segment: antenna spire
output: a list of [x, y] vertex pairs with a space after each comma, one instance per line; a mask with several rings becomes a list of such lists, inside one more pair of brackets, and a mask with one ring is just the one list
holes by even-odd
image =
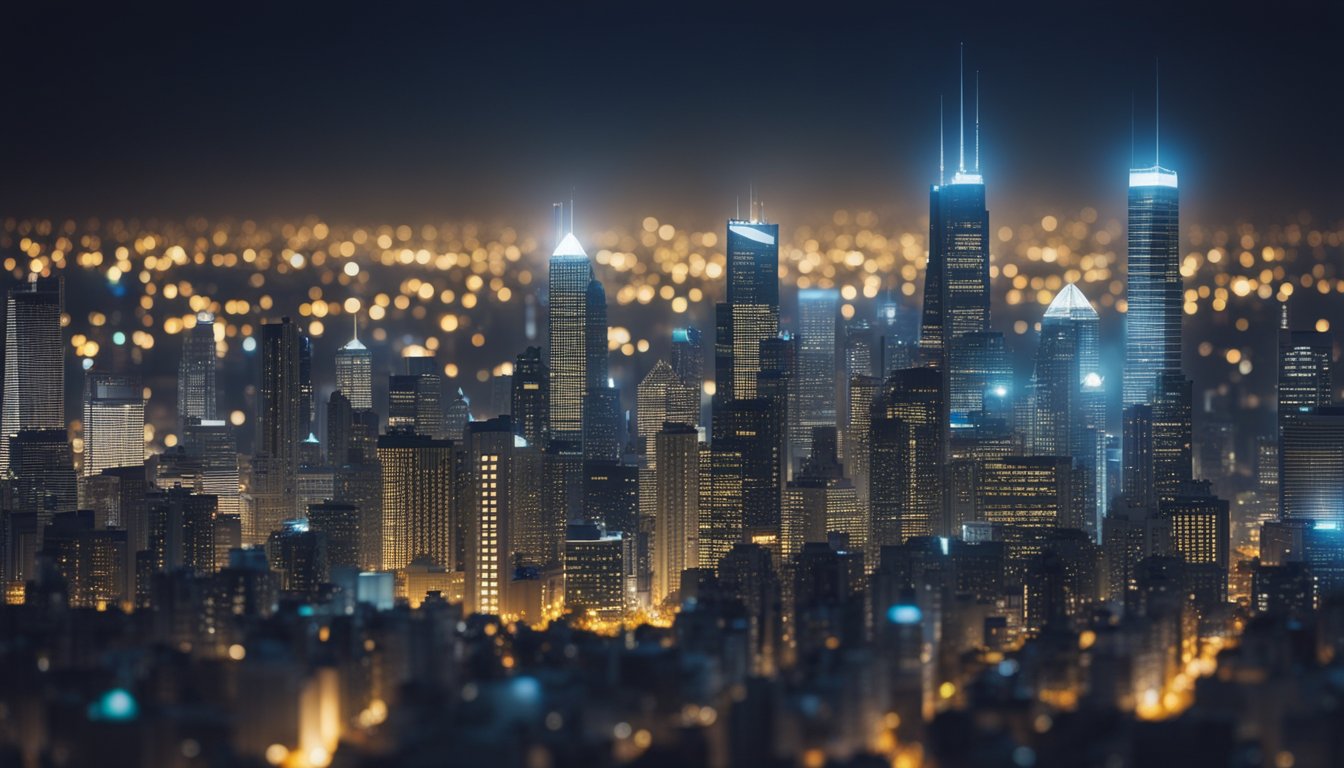
[[940, 147], [939, 158], [939, 181], [940, 185], [945, 184], [945, 150], [944, 146], [945, 140], [944, 115], [944, 97], [940, 93], [939, 106], [939, 124], [940, 128], [939, 135], [939, 143]]
[[1160, 60], [1155, 56], [1155, 165], [1160, 167]]
[[959, 86], [959, 172], [965, 172], [964, 119], [964, 42], [960, 44], [959, 57], [960, 67]]
[[564, 202], [557, 202], [553, 204], [553, 215], [556, 232], [556, 243], [562, 240], [565, 233], [564, 228]]
[[1135, 96], [1133, 91], [1131, 91], [1131, 153], [1130, 168], [1136, 167], [1135, 164]]
[[974, 156], [975, 168], [977, 174], [980, 170], [980, 120], [979, 97], [979, 70], [975, 71], [975, 129], [974, 140], [975, 152]]
[[353, 340], [357, 342], [358, 340], [358, 312], [354, 313], [351, 313], [353, 329]]
[[571, 197], [569, 211], [569, 232], [572, 234], [574, 230], [574, 193], [572, 187], [571, 192]]

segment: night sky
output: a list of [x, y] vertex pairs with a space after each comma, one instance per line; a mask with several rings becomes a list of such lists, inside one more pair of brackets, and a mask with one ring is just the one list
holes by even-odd
[[0, 216], [219, 215], [258, 217], [316, 214], [338, 218], [528, 217], [544, 222], [551, 201], [575, 195], [581, 217], [631, 217], [649, 211], [717, 221], [753, 183], [778, 217], [866, 204], [924, 216], [927, 184], [936, 179], [938, 95], [946, 97], [949, 165], [956, 164], [957, 45], [965, 42], [969, 115], [973, 71], [982, 70], [983, 153], [992, 215], [1034, 216], [1053, 207], [1093, 204], [1119, 213], [1130, 152], [1131, 94], [1137, 115], [1136, 162], [1151, 164], [1154, 58], [1161, 58], [1163, 162], [1181, 172], [1185, 215], [1227, 222], [1311, 214], [1329, 222], [1344, 215], [1340, 39], [1344, 31], [1338, 2], [1277, 2], [1256, 13], [1209, 3], [1139, 2], [1122, 3], [826, 3], [801, 9], [784, 4], [554, 3], [542, 13], [507, 4], [431, 4], [422, 10], [385, 3], [175, 5], [134, 13], [114, 4], [86, 10], [49, 2], [4, 9], [0, 70], [8, 109], [0, 125]]

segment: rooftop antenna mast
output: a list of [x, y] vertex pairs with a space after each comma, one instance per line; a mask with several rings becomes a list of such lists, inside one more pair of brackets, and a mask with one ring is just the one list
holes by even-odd
[[1160, 60], [1155, 56], [1155, 165], [1160, 167]]
[[975, 172], [979, 174], [980, 168], [980, 114], [979, 91], [979, 70], [975, 71], [975, 132], [974, 136], [975, 144]]
[[571, 191], [571, 196], [569, 212], [569, 231], [572, 235], [574, 231], [574, 191], [572, 186]]
[[1130, 169], [1135, 167], [1135, 99], [1134, 92], [1131, 90], [1131, 152]]
[[558, 243], [564, 236], [564, 202], [557, 202], [553, 204], [553, 210], [554, 222], [556, 230], [556, 242]]
[[959, 86], [959, 172], [965, 172], [964, 143], [964, 42], [960, 44], [959, 60], [960, 64]]
[[351, 313], [353, 329], [353, 340], [357, 342], [358, 340], [358, 312], [354, 313]]
[[939, 124], [940, 128], [939, 135], [940, 140], [939, 167], [939, 180], [940, 185], [945, 184], [945, 149], [944, 145], [945, 141], [944, 114], [944, 100], [942, 94], [940, 94], [939, 105]]

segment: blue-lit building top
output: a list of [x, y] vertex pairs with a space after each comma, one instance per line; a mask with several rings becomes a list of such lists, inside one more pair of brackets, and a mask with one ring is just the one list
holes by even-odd
[[731, 219], [727, 227], [727, 303], [738, 305], [764, 305], [777, 309], [779, 304], [778, 273], [779, 258], [778, 237], [778, 225], [763, 222]]
[[927, 353], [942, 355], [952, 339], [965, 334], [988, 331], [990, 326], [989, 255], [989, 217], [986, 205], [986, 188], [979, 172], [958, 171], [950, 184], [933, 185], [930, 197], [930, 251], [926, 269], [920, 347]]
[[1123, 403], [1151, 403], [1161, 371], [1181, 369], [1181, 328], [1184, 302], [1179, 249], [1179, 199], [1176, 173], [1156, 165], [1152, 167], [1131, 170], [1128, 195], [1128, 227], [1127, 306]]

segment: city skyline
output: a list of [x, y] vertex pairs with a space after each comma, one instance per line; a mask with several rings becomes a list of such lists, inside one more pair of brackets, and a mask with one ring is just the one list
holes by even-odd
[[[0, 185], [0, 289], [5, 291], [0, 383], [0, 679], [0, 764], [316, 768], [443, 764], [498, 767], [1029, 768], [1315, 768], [1344, 759], [1344, 394], [1338, 335], [1344, 316], [1344, 212], [1334, 187], [1299, 169], [1293, 196], [1265, 163], [1344, 165], [1328, 130], [1305, 124], [1291, 147], [1278, 120], [1206, 119], [1211, 96], [1239, 92], [1260, 107], [1339, 78], [1321, 49], [1280, 61], [1285, 42], [1330, 40], [1327, 23], [1295, 34], [1256, 27], [1265, 64], [1210, 67], [1213, 33], [1253, 28], [1242, 11], [1140, 6], [1080, 15], [1072, 4], [927, 10], [845, 3], [813, 12], [631, 8], [622, 16], [599, 4], [505, 19], [488, 9], [182, 10], [195, 52], [218, 63], [158, 61], [180, 42], [111, 54], [97, 76], [66, 59], [38, 69], [32, 87], [75, 80], [89, 89], [124, 71], [139, 113], [96, 141], [67, 124], [40, 136], [19, 120], [0, 128], [58, 175], [82, 163], [88, 183], [63, 193], [19, 159], [20, 204]], [[147, 114], [200, 102], [185, 84], [216, 92], [210, 126], [184, 125], [176, 144], [138, 126]], [[1118, 163], [1104, 103], [1141, 71], [1146, 81], [1129, 100], [1129, 161]], [[185, 145], [204, 148], [191, 185], [161, 168]], [[116, 160], [90, 160], [109, 141], [144, 170], [123, 194]], [[122, 23], [93, 11], [66, 26], [75, 39]], [[721, 116], [664, 133], [688, 100]], [[127, 107], [99, 92], [79, 106], [115, 122]], [[420, 44], [451, 19], [453, 60]], [[872, 105], [875, 81], [900, 95], [899, 114]], [[871, 65], [893, 28], [918, 38]], [[1264, 154], [1229, 169], [1228, 150], [1253, 140]], [[266, 216], [199, 215], [243, 203]], [[872, 122], [890, 126], [884, 151], [870, 145]], [[377, 120], [332, 99], [365, 97]], [[1294, 22], [1337, 17], [1311, 5]], [[440, 98], [470, 106], [447, 119]], [[1083, 145], [1091, 158], [1058, 174]], [[543, 131], [523, 116], [547, 108]]]

